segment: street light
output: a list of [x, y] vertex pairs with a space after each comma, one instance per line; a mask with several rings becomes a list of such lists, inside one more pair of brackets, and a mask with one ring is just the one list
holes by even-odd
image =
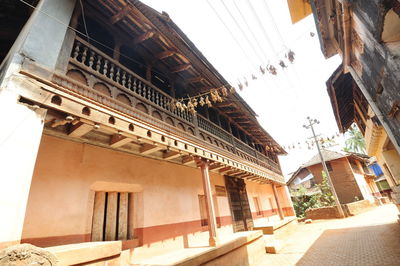
[[339, 214], [341, 218], [344, 217], [344, 213], [338, 197], [332, 182], [331, 178], [321, 151], [317, 137], [315, 133], [313, 125], [321, 123], [316, 119], [312, 119], [309, 117], [307, 117], [308, 123], [308, 125], [303, 125], [304, 128], [309, 129], [311, 128], [313, 135], [314, 140], [316, 144], [320, 158], [321, 161], [323, 165], [324, 171], [326, 174], [331, 190], [335, 200], [336, 204], [338, 207]]

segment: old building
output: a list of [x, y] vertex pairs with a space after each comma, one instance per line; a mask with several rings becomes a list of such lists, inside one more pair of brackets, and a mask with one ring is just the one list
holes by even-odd
[[[293, 23], [313, 12], [322, 51], [326, 58], [338, 54], [342, 57], [343, 63], [332, 75], [327, 84], [338, 126], [341, 132], [346, 131], [353, 121], [357, 123], [366, 138], [368, 154], [377, 158], [379, 164], [383, 166], [383, 170], [388, 181], [394, 191], [394, 200], [400, 206], [400, 104], [399, 80], [400, 74], [400, 4], [398, 0], [360, 1], [338, 0], [305, 1], [299, 0], [288, 1]], [[302, 9], [295, 9], [296, 5], [301, 5]]]
[[[336, 192], [338, 196], [340, 203], [344, 204], [364, 199], [374, 203], [374, 197], [380, 197], [379, 189], [375, 182], [375, 174], [371, 171], [367, 165], [369, 157], [364, 155], [350, 153], [338, 152], [327, 150], [322, 150], [322, 154], [326, 162], [327, 168]], [[316, 193], [318, 189], [315, 184], [322, 184], [322, 175], [323, 167], [318, 153], [312, 158], [303, 164], [292, 176], [287, 182], [288, 187], [293, 191], [296, 191], [300, 185], [306, 188], [308, 194]]]
[[[29, 1], [3, 1], [1, 12], [5, 22], [1, 31], [0, 106], [3, 127], [0, 134], [0, 209], [2, 216], [0, 238], [1, 248], [22, 242], [44, 247], [95, 241], [111, 245], [103, 249], [110, 253], [96, 258], [96, 246], [85, 245], [73, 247], [77, 250], [91, 247], [90, 256], [75, 256], [60, 248], [50, 249], [75, 259], [71, 264], [123, 256], [128, 261], [136, 263], [170, 251], [197, 246], [221, 246], [229, 239], [241, 238], [222, 252], [199, 260], [204, 263], [216, 257], [223, 261], [221, 254], [246, 251], [246, 245], [253, 245], [252, 252], [265, 252], [260, 233], [256, 232], [237, 236], [234, 232], [253, 230], [253, 220], [278, 220], [294, 214], [277, 156], [286, 153], [257, 122], [256, 115], [166, 13], [160, 13], [138, 1], [98, 1], [51, 0]], [[176, 104], [181, 98], [199, 99], [197, 108], [187, 108]], [[211, 89], [215, 89], [221, 98], [217, 100], [206, 98]], [[239, 258], [248, 262], [250, 253]]]

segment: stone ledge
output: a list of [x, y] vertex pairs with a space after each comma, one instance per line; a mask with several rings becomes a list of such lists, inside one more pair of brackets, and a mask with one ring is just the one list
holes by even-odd
[[122, 247], [121, 241], [107, 241], [105, 242], [89, 242], [74, 244], [50, 247], [44, 249], [56, 255], [59, 261], [60, 265], [72, 265], [76, 264], [87, 263], [91, 261], [102, 260], [116, 256], [120, 256]]
[[182, 249], [170, 252], [159, 256], [140, 259], [135, 261], [133, 259], [133, 265], [144, 265], [148, 266], [153, 265], [177, 265], [181, 266], [214, 265], [220, 265], [218, 261], [224, 258], [235, 258], [235, 251], [239, 250], [247, 246], [252, 246], [253, 242], [259, 249], [259, 253], [256, 252], [252, 255], [260, 255], [265, 254], [265, 247], [263, 244], [261, 231], [248, 231], [235, 233], [234, 235], [224, 242], [224, 239], [221, 239], [221, 244], [216, 247], [195, 247]]
[[296, 220], [297, 220], [297, 217], [293, 216], [289, 216], [291, 217], [285, 217], [285, 219], [283, 220], [273, 222], [270, 224], [254, 226], [254, 230], [262, 230], [263, 232], [263, 234], [274, 234], [274, 232], [282, 228]]

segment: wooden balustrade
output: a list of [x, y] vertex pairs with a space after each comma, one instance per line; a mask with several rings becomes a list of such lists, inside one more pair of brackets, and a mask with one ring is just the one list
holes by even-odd
[[96, 72], [96, 74], [115, 82], [126, 88], [136, 96], [146, 101], [150, 101], [165, 110], [189, 122], [193, 123], [193, 115], [186, 110], [182, 111], [176, 108], [172, 108], [171, 103], [174, 99], [170, 96], [157, 88], [152, 84], [139, 76], [101, 51], [89, 44], [81, 38], [76, 37], [73, 48], [71, 57], [74, 62], [85, 66]]
[[212, 134], [229, 143], [233, 144], [232, 141], [232, 135], [213, 123], [205, 118], [198, 114], [197, 116], [199, 129], [200, 128]]
[[125, 93], [129, 92], [129, 95], [138, 99], [139, 101], [153, 105], [157, 107], [168, 115], [181, 119], [195, 128], [194, 132], [199, 132], [199, 129], [223, 141], [223, 145], [216, 145], [220, 148], [223, 147], [230, 152], [240, 156], [244, 159], [280, 174], [282, 173], [278, 164], [263, 154], [236, 138], [230, 133], [198, 114], [195, 118], [188, 110], [182, 111], [176, 108], [172, 108], [171, 103], [175, 101], [171, 96], [165, 93], [158, 88], [98, 49], [94, 47], [81, 38], [76, 37], [71, 54], [71, 62], [80, 69], [82, 69], [116, 87], [125, 89], [120, 93]]

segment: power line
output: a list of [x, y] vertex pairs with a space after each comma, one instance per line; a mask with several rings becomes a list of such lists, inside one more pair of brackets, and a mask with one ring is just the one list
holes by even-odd
[[[234, 22], [235, 24], [238, 28], [250, 46], [258, 57], [261, 58], [260, 54], [258, 54], [258, 52], [256, 48], [254, 47], [253, 43], [249, 39], [247, 35], [243, 29], [237, 21], [223, 0], [220, 0], [223, 5], [225, 9], [228, 13]], [[260, 50], [264, 57], [267, 58], [267, 57], [264, 52], [262, 48], [260, 48]], [[257, 43], [257, 39], [256, 39], [253, 34], [253, 37]], [[248, 23], [246, 22], [245, 22], [246, 24]], [[235, 3], [234, 0], [233, 2]]]
[[207, 2], [210, 7], [217, 17], [227, 30], [242, 52], [247, 60], [250, 61], [251, 64], [250, 64], [253, 68], [257, 69], [256, 65], [246, 51], [240, 43], [236, 37], [224, 21], [216, 10], [211, 4], [209, 1], [210, 0], [207, 0]]

